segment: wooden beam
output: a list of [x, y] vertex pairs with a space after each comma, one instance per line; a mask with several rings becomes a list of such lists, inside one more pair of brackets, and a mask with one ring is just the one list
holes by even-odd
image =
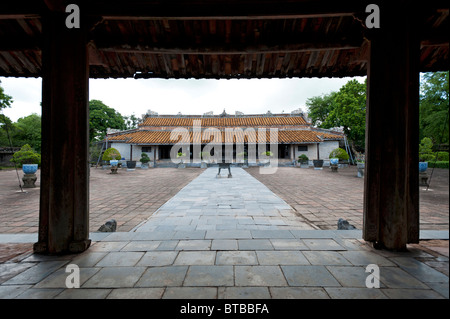
[[309, 43], [284, 44], [270, 45], [247, 45], [243, 44], [221, 45], [212, 45], [180, 46], [163, 46], [157, 45], [153, 46], [144, 46], [140, 45], [136, 46], [124, 45], [102, 46], [97, 49], [106, 52], [148, 54], [193, 54], [216, 55], [256, 54], [265, 53], [290, 53], [312, 51], [343, 50], [356, 49], [360, 48], [362, 42], [362, 38], [361, 41], [344, 42], [340, 41], [335, 42]]

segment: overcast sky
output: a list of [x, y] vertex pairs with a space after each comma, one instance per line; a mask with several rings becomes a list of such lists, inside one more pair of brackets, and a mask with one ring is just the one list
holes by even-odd
[[[270, 112], [275, 113], [290, 112], [299, 108], [307, 112], [305, 103], [308, 98], [337, 91], [352, 78], [315, 78], [305, 79], [219, 80], [176, 80], [154, 79], [90, 79], [90, 85], [89, 100], [98, 99], [124, 116], [134, 114], [138, 117], [150, 110], [154, 111], [160, 114], [178, 114], [176, 113], [199, 115], [212, 111], [216, 115], [222, 113], [224, 109], [229, 114], [234, 114], [238, 111], [248, 114], [260, 114]], [[13, 97], [12, 107], [3, 111], [14, 123], [19, 118], [35, 113], [41, 114], [41, 79], [13, 78], [6, 78], [0, 77], [1, 85], [4, 89], [5, 93]], [[365, 77], [357, 77], [358, 81], [363, 82]]]

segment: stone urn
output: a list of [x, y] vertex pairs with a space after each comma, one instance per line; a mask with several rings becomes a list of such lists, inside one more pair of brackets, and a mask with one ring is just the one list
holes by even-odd
[[118, 160], [110, 160], [111, 170], [111, 174], [117, 174], [118, 170], [118, 166], [119, 162]]
[[365, 177], [364, 176], [365, 163], [363, 162], [358, 162], [357, 165], [357, 177], [361, 178]]
[[331, 158], [330, 161], [330, 167], [332, 172], [336, 172], [338, 171], [339, 159], [337, 158]]
[[427, 172], [428, 166], [428, 162], [419, 162], [419, 186], [427, 186], [429, 185], [428, 182], [429, 177]]
[[419, 173], [423, 173], [427, 171], [428, 167], [428, 162], [419, 162]]
[[22, 169], [24, 173], [22, 180], [24, 183], [23, 187], [26, 188], [32, 188], [36, 187], [35, 183], [37, 179], [36, 172], [38, 168], [38, 164], [23, 164]]

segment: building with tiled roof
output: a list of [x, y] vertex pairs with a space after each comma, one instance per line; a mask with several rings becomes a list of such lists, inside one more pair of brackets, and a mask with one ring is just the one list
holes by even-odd
[[202, 116], [186, 115], [167, 115], [147, 114], [136, 129], [112, 133], [107, 136], [108, 147], [116, 148], [121, 154], [124, 160], [139, 160], [144, 151], [155, 163], [175, 162], [180, 160], [173, 155], [179, 152], [186, 154], [184, 158], [184, 163], [201, 163], [200, 152], [207, 152], [211, 155], [209, 160], [217, 163], [220, 159], [234, 163], [239, 162], [245, 152], [249, 165], [256, 165], [265, 158], [261, 153], [267, 150], [273, 153], [279, 163], [294, 163], [301, 154], [307, 155], [310, 160], [323, 159], [326, 164], [330, 152], [339, 146], [339, 142], [344, 140], [344, 133], [336, 131], [314, 128], [303, 113], [296, 113], [244, 115], [238, 112], [234, 115], [229, 115], [224, 112], [220, 115], [206, 114]]

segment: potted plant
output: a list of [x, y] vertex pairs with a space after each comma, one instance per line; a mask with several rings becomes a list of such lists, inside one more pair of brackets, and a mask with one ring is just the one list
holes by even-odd
[[20, 150], [14, 153], [12, 158], [10, 161], [16, 164], [21, 164], [24, 175], [22, 179], [24, 183], [24, 187], [35, 187], [35, 183], [37, 179], [35, 174], [41, 161], [41, 155], [37, 153], [32, 149], [30, 145], [25, 144]]
[[428, 167], [428, 162], [434, 160], [435, 157], [432, 150], [433, 144], [431, 139], [427, 137], [426, 137], [421, 140], [421, 142], [419, 145], [419, 173], [425, 173]]
[[243, 158], [244, 162], [244, 164], [243, 162], [242, 167], [247, 168], [248, 166], [248, 156], [247, 152], [243, 151], [245, 152], [241, 152], [237, 154], [236, 155], [236, 160], [238, 160], [238, 158], [241, 162]]
[[14, 153], [12, 158], [10, 161], [14, 163], [22, 165], [22, 169], [25, 174], [34, 174], [37, 170], [41, 160], [41, 155], [37, 153], [32, 149], [30, 145], [26, 144], [20, 148], [20, 150]]
[[266, 166], [270, 166], [270, 159], [273, 155], [273, 152], [269, 151], [264, 151], [266, 152], [262, 152], [261, 155], [263, 155], [263, 158], [266, 157], [268, 158], [267, 162], [264, 162], [265, 167]]
[[111, 172], [112, 174], [116, 174], [118, 170], [118, 165], [120, 158], [121, 160], [121, 155], [117, 149], [113, 148], [108, 148], [104, 153], [102, 157], [102, 160], [105, 161], [109, 161], [111, 166]]
[[[330, 163], [331, 165], [331, 159], [337, 158], [339, 164], [344, 164], [348, 163], [349, 158], [349, 154], [343, 149], [341, 148], [337, 148], [333, 150], [332, 150], [329, 155]], [[332, 161], [335, 162], [335, 160]]]
[[150, 164], [148, 164], [151, 160], [147, 154], [146, 153], [142, 153], [141, 156], [140, 163], [141, 161], [141, 168], [144, 169], [148, 169], [149, 165]]
[[298, 156], [298, 163], [299, 163], [301, 168], [308, 168], [309, 166], [309, 158], [304, 154], [300, 154], [302, 155]]
[[183, 159], [186, 155], [185, 153], [179, 152], [177, 154], [177, 158], [180, 158], [180, 163], [178, 164], [178, 168], [185, 168], [186, 166], [183, 161]]

